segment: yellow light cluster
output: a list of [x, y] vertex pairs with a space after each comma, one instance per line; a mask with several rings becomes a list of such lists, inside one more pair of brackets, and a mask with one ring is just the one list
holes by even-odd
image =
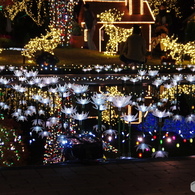
[[160, 96], [162, 98], [173, 99], [171, 100], [175, 99], [177, 93], [180, 94], [188, 94], [186, 95], [194, 94], [195, 92], [195, 85], [180, 85], [173, 87], [169, 89], [165, 89]]
[[[110, 122], [113, 124], [115, 118], [116, 119], [118, 117], [112, 105], [107, 102], [107, 108], [109, 109], [104, 110], [102, 113], [102, 117], [103, 121], [107, 122], [110, 126], [111, 125]], [[123, 94], [119, 91], [118, 90], [117, 86], [114, 86], [110, 87], [106, 86], [106, 91], [108, 92], [107, 95], [109, 97], [122, 96]]]
[[60, 29], [56, 29], [51, 26], [50, 27], [50, 31], [47, 31], [46, 35], [41, 35], [40, 39], [39, 37], [37, 37], [35, 38], [30, 40], [27, 45], [24, 46], [24, 50], [21, 52], [23, 56], [30, 58], [34, 57], [34, 53], [37, 51], [43, 51], [48, 52], [52, 54], [54, 54], [53, 50], [57, 47], [61, 40], [60, 39], [61, 32]]
[[167, 52], [169, 52], [168, 55], [169, 56], [170, 56], [174, 59], [175, 59], [177, 64], [181, 64], [183, 60], [184, 56], [184, 55], [188, 55], [190, 58], [191, 63], [195, 63], [195, 42], [189, 42], [185, 44], [180, 43], [176, 42], [178, 41], [178, 38], [170, 37], [166, 36], [165, 38], [161, 38], [160, 41], [161, 45], [161, 49]]
[[112, 54], [111, 55], [116, 53], [118, 44], [122, 42], [125, 42], [129, 35], [130, 36], [132, 34], [132, 30], [134, 29], [130, 28], [132, 29], [127, 29], [119, 27], [112, 25], [106, 25], [105, 28], [105, 33], [109, 35], [109, 39], [106, 46], [106, 52], [104, 53], [108, 54]]
[[[53, 101], [54, 101], [54, 107], [51, 107], [51, 108], [47, 110], [50, 115], [54, 114], [55, 111], [59, 109], [60, 109], [61, 105], [62, 99], [57, 93], [52, 94], [51, 92], [45, 91], [41, 89], [34, 88], [30, 88], [27, 92], [24, 93], [25, 100], [33, 101], [32, 96], [36, 94], [37, 95], [39, 95], [43, 97], [44, 98], [48, 98]], [[42, 106], [40, 103], [39, 108], [39, 109], [43, 109], [45, 108], [43, 104]], [[18, 96], [15, 94], [16, 99]], [[14, 97], [14, 96], [12, 97], [13, 99]], [[55, 101], [53, 100], [54, 98], [55, 100]], [[16, 100], [15, 100], [16, 102], [18, 101]], [[17, 107], [14, 108], [17, 109]]]
[[[12, 20], [14, 19], [16, 15], [20, 12], [25, 11], [28, 16], [30, 16], [33, 21], [38, 25], [42, 25], [44, 22], [43, 18], [42, 20], [41, 12], [44, 16], [46, 15], [46, 11], [45, 7], [44, 2], [43, 0], [24, 0], [20, 1], [16, 0], [12, 0], [14, 4], [6, 6], [4, 12], [6, 17], [10, 18]], [[37, 9], [36, 16], [34, 15], [32, 11], [34, 4], [35, 2], [37, 6]]]
[[105, 32], [109, 37], [109, 39], [106, 46], [106, 50], [105, 54], [112, 55], [116, 53], [117, 49], [119, 43], [124, 42], [126, 41], [127, 37], [131, 35], [132, 33], [132, 27], [131, 29], [127, 29], [115, 26], [112, 22], [121, 21], [122, 17], [125, 14], [123, 13], [122, 13], [116, 9], [114, 8], [115, 9], [110, 9], [104, 12], [97, 16], [99, 18], [101, 22], [104, 22], [104, 26]]
[[166, 3], [167, 7], [167, 11], [170, 12], [172, 10], [174, 10], [176, 15], [176, 16], [180, 18], [181, 16], [180, 8], [177, 5], [177, 0], [147, 0], [151, 8], [154, 15], [155, 17], [159, 12], [159, 7], [162, 3]]
[[125, 13], [122, 13], [115, 8], [107, 10], [106, 11], [101, 13], [98, 15], [97, 14], [98, 19], [99, 17], [101, 22], [112, 23], [116, 21], [121, 21], [122, 17], [124, 14]]

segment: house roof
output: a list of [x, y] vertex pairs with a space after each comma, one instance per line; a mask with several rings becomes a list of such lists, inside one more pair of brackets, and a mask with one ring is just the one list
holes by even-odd
[[195, 13], [194, 11], [191, 15], [184, 20], [184, 23], [190, 21], [190, 20], [194, 20], [195, 14]]
[[[129, 11], [127, 6], [125, 6], [125, 2], [102, 2], [104, 1], [100, 2], [91, 1], [86, 3], [90, 4], [90, 9], [97, 15], [101, 13], [106, 11], [107, 10], [115, 8], [116, 9], [122, 13], [123, 11], [124, 13], [124, 14], [121, 21], [114, 22], [117, 23], [141, 23], [139, 24], [148, 23], [154, 23], [155, 20], [147, 3], [145, 1], [144, 4], [144, 15], [138, 14], [129, 15]], [[100, 20], [98, 19], [97, 19], [98, 21]]]

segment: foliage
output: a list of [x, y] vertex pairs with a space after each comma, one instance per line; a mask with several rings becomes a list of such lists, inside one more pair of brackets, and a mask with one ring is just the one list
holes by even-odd
[[179, 121], [175, 121], [172, 119], [165, 119], [164, 124], [163, 128], [162, 126], [162, 131], [172, 132], [180, 135], [182, 138], [187, 139], [194, 138], [195, 136], [195, 123], [193, 122], [187, 122], [183, 116], [181, 121], [177, 120]]
[[[183, 116], [181, 121], [177, 120], [177, 121], [172, 119], [172, 118], [165, 119], [162, 127], [162, 131], [175, 133], [181, 136], [182, 138], [187, 139], [194, 138], [195, 136], [195, 123], [193, 122], [187, 122], [185, 118]], [[153, 132], [153, 131], [158, 129], [158, 120], [152, 113], [148, 113], [148, 114], [143, 122], [138, 125], [138, 130], [145, 132]]]
[[72, 33], [71, 34], [75, 36], [81, 36], [83, 33], [83, 28], [75, 21], [73, 21], [72, 26]]
[[0, 46], [1, 48], [8, 47], [12, 44], [11, 37], [6, 35], [1, 35], [0, 38]]
[[[19, 12], [25, 11], [26, 14], [31, 17], [31, 18], [36, 24], [41, 26], [44, 22], [43, 17], [47, 16], [46, 15], [46, 10], [45, 1], [41, 0], [20, 0], [22, 1], [15, 0], [11, 0], [14, 2], [4, 8], [4, 12], [5, 16], [11, 19], [11, 20], [15, 20], [14, 19]], [[33, 13], [32, 9], [36, 9], [36, 14]]]
[[56, 56], [51, 54], [48, 52], [42, 52], [42, 54], [38, 55], [36, 58], [36, 63], [40, 65], [42, 64], [47, 65], [56, 65], [59, 61], [59, 60]]
[[149, 112], [143, 122], [138, 125], [138, 130], [145, 132], [153, 132], [153, 131], [158, 129], [158, 121], [157, 117], [156, 117], [150, 112]]
[[185, 41], [195, 41], [195, 21], [190, 21], [187, 25], [185, 32]]
[[173, 11], [177, 14], [175, 15], [180, 18], [181, 16], [180, 8], [177, 3], [179, 1], [175, 0], [148, 0], [148, 2], [151, 8], [154, 15], [155, 17], [159, 12], [159, 6], [164, 3], [166, 3], [167, 11], [170, 12], [173, 10], [175, 10]]

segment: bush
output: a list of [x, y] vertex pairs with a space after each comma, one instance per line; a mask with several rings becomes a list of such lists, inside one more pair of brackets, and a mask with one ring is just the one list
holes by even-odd
[[56, 56], [51, 54], [52, 53], [46, 52], [42, 52], [42, 54], [40, 54], [40, 55], [36, 57], [36, 63], [40, 65], [46, 65], [44, 66], [52, 65], [56, 65], [59, 61], [59, 60]]
[[72, 26], [72, 33], [71, 34], [75, 36], [81, 36], [83, 33], [83, 28], [75, 21], [73, 21]]

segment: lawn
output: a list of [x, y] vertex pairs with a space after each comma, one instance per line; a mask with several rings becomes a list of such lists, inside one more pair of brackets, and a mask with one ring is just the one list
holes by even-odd
[[[78, 65], [82, 64], [83, 65], [98, 64], [119, 64], [123, 63], [119, 60], [119, 55], [111, 56], [106, 55], [103, 53], [99, 53], [101, 52], [86, 49], [72, 48], [56, 48], [54, 51], [55, 55], [59, 58], [59, 63], [56, 65], [60, 66], [65, 64], [66, 66], [74, 64]], [[24, 65], [24, 59], [20, 51], [7, 50], [3, 50], [1, 54], [0, 55], [0, 65], [10, 65], [19, 66]], [[155, 57], [152, 57], [154, 58], [148, 60], [147, 64], [152, 65], [159, 65], [160, 63], [160, 59]], [[25, 65], [36, 66], [35, 59], [32, 59], [30, 62], [29, 59], [25, 59]]]

